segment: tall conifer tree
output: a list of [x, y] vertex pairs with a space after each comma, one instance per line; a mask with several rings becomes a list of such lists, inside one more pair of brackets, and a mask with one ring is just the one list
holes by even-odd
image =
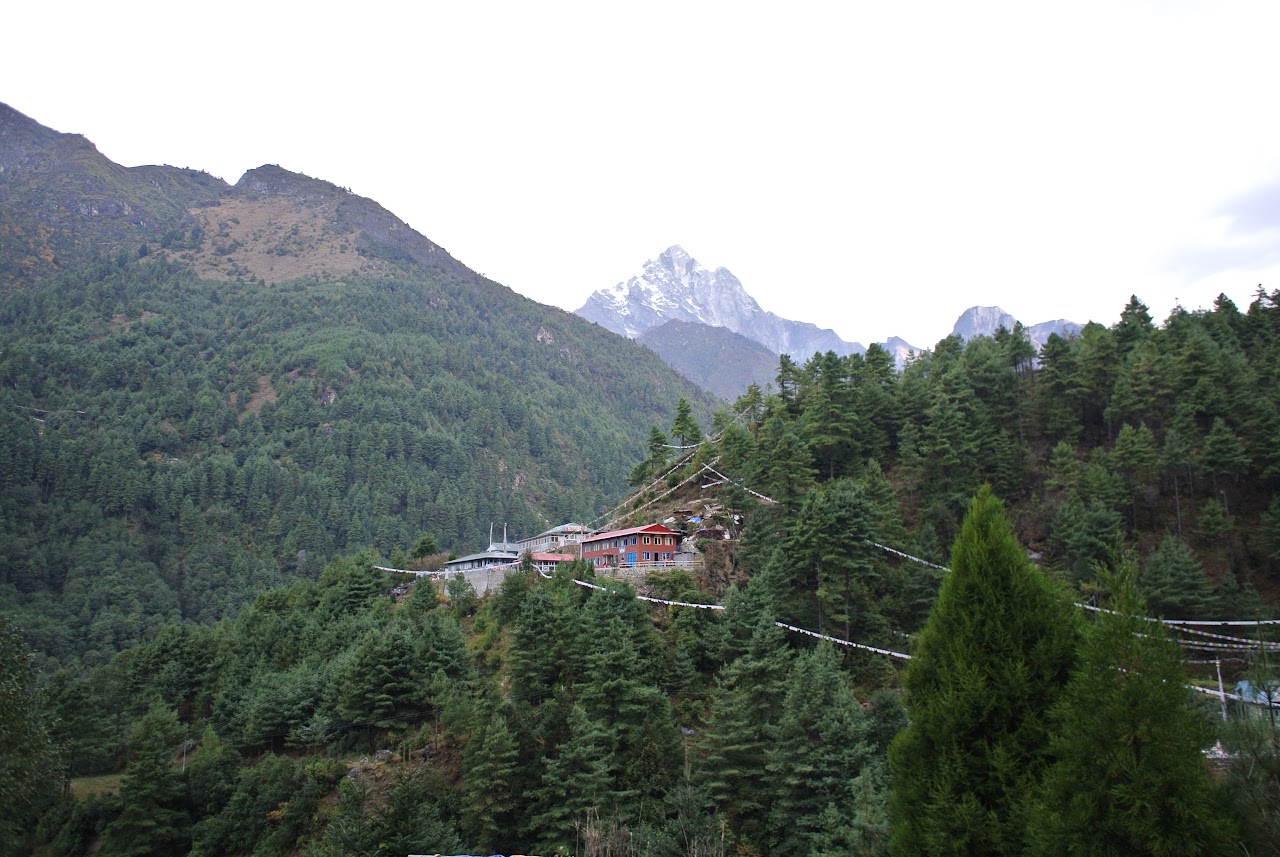
[[1030, 565], [1006, 518], [1001, 504], [985, 486], [973, 500], [952, 552], [951, 565], [929, 619], [917, 639], [905, 677], [910, 723], [889, 748], [894, 787], [891, 801], [892, 853], [899, 855], [1023, 854], [1030, 795], [1047, 763], [1047, 712], [1060, 695], [1074, 660], [1079, 620], [1066, 597]]
[[157, 855], [184, 853], [191, 842], [187, 815], [183, 808], [183, 784], [181, 776], [173, 767], [171, 760], [173, 745], [180, 738], [181, 728], [175, 713], [157, 699], [145, 715], [134, 724], [130, 740], [132, 758], [124, 776], [121, 790], [122, 812], [104, 831], [101, 851], [103, 855]]
[[463, 780], [462, 785], [463, 802], [462, 826], [468, 837], [482, 849], [501, 849], [509, 851], [517, 840], [524, 784], [519, 783], [517, 777], [519, 753], [515, 737], [502, 711], [495, 709], [479, 732], [470, 739], [462, 765]]
[[1039, 804], [1031, 822], [1032, 853], [1046, 855], [1212, 855], [1232, 852], [1227, 836], [1234, 826], [1217, 787], [1211, 782], [1201, 750], [1212, 741], [1213, 729], [1186, 686], [1182, 652], [1172, 640], [1142, 615], [1143, 607], [1135, 586], [1136, 567], [1130, 560], [1118, 573], [1103, 577], [1113, 595], [1109, 606], [1116, 612], [1100, 614], [1085, 634], [1079, 663], [1054, 713], [1058, 726], [1052, 745], [1055, 760], [1045, 776]]

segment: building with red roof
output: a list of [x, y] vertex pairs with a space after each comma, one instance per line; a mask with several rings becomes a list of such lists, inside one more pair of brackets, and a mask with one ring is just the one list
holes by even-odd
[[582, 558], [597, 567], [624, 567], [655, 563], [670, 563], [676, 558], [682, 534], [661, 524], [653, 524], [607, 532], [585, 537], [582, 541]]

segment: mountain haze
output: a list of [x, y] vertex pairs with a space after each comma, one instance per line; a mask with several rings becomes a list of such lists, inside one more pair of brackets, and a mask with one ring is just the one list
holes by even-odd
[[734, 400], [752, 383], [764, 388], [773, 382], [778, 370], [778, 356], [762, 345], [727, 328], [673, 319], [648, 330], [638, 336], [636, 341], [657, 353], [665, 362], [690, 381], [726, 400]]

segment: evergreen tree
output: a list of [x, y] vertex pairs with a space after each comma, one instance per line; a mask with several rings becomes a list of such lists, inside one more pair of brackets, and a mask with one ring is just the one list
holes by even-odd
[[[1273, 711], [1260, 710], [1254, 705], [1242, 704], [1223, 729], [1223, 742], [1231, 754], [1227, 775], [1227, 785], [1249, 849], [1247, 853], [1275, 857], [1280, 854], [1280, 731]], [[1265, 654], [1251, 659], [1244, 676], [1255, 689], [1274, 695], [1280, 687], [1280, 680]]]
[[759, 385], [751, 382], [743, 394], [736, 399], [732, 411], [746, 421], [748, 425], [754, 426], [758, 425], [763, 416], [764, 395]]
[[799, 657], [791, 673], [781, 715], [772, 732], [766, 756], [766, 770], [771, 791], [770, 810], [771, 853], [786, 854], [815, 853], [815, 839], [832, 830], [823, 813], [831, 806], [847, 817], [854, 802], [853, 781], [873, 761], [868, 738], [868, 720], [839, 668], [839, 657], [831, 644], [825, 643]]
[[21, 850], [32, 822], [45, 803], [55, 796], [62, 781], [64, 772], [61, 754], [51, 740], [48, 717], [41, 704], [43, 698], [35, 690], [35, 673], [31, 664], [31, 653], [0, 618], [0, 843], [0, 855]]
[[1203, 502], [1196, 523], [1195, 533], [1201, 545], [1216, 545], [1230, 532], [1233, 526], [1232, 518], [1228, 514], [1225, 506], [1216, 499], [1211, 498]]
[[422, 703], [422, 677], [416, 675], [414, 669], [414, 646], [406, 629], [397, 624], [390, 628], [369, 631], [356, 647], [352, 658], [340, 679], [337, 712], [351, 722], [378, 728], [402, 728], [409, 723], [408, 718]]
[[469, 616], [475, 612], [479, 605], [479, 598], [474, 587], [467, 579], [464, 574], [459, 573], [451, 576], [446, 584], [445, 592], [450, 603], [451, 609], [456, 617], [464, 617]]
[[1052, 525], [1051, 540], [1061, 553], [1063, 566], [1069, 570], [1077, 581], [1083, 582], [1092, 579], [1096, 564], [1110, 561], [1122, 544], [1122, 528], [1120, 516], [1100, 500], [1083, 501], [1073, 494], [1063, 503]]
[[973, 500], [952, 551], [951, 568], [924, 629], [918, 634], [904, 678], [909, 724], [889, 748], [893, 787], [891, 802], [892, 853], [899, 854], [1024, 854], [1030, 796], [1049, 760], [1047, 713], [1059, 698], [1075, 656], [1079, 619], [1066, 597], [1030, 565], [996, 498], [984, 487]]
[[763, 835], [769, 800], [765, 764], [770, 731], [780, 714], [786, 691], [786, 679], [793, 662], [786, 648], [782, 630], [769, 618], [763, 618], [755, 627], [747, 652], [727, 666], [721, 673], [710, 707], [706, 725], [695, 740], [703, 762], [696, 769], [699, 785], [707, 790], [714, 803], [733, 829], [748, 840], [758, 842]]
[[926, 474], [926, 465], [920, 443], [920, 431], [915, 422], [907, 422], [902, 427], [899, 434], [898, 456], [896, 469], [898, 477], [903, 481], [909, 506], [915, 506]]
[[613, 766], [609, 738], [603, 726], [589, 717], [580, 705], [571, 705], [567, 719], [568, 734], [553, 756], [544, 758], [541, 782], [532, 797], [537, 808], [531, 823], [532, 837], [540, 853], [573, 848], [575, 841], [575, 824], [585, 821], [591, 811], [604, 815], [613, 814], [611, 770]]
[[[616, 617], [593, 627], [597, 634], [587, 655], [585, 675], [577, 686], [579, 702], [592, 719], [609, 724], [615, 768], [612, 781], [615, 793], [643, 796], [656, 795], [669, 786], [677, 758], [678, 737], [669, 700], [652, 681], [655, 671], [628, 634], [623, 620]], [[592, 601], [604, 595], [599, 592]]]
[[1156, 616], [1171, 618], [1199, 618], [1205, 616], [1213, 601], [1206, 576], [1200, 563], [1185, 542], [1171, 535], [1166, 535], [1157, 548], [1147, 559], [1137, 579], [1137, 584], [1144, 599]]
[[236, 777], [239, 766], [239, 756], [234, 750], [222, 744], [211, 726], [206, 726], [200, 742], [191, 754], [187, 771], [188, 804], [202, 817], [218, 814], [229, 800], [236, 789]]
[[867, 542], [880, 538], [874, 527], [875, 511], [859, 485], [852, 480], [841, 479], [813, 491], [804, 500], [786, 551], [786, 561], [801, 592], [811, 593], [817, 605], [819, 630], [834, 627], [848, 640], [854, 625], [865, 628], [871, 618], [868, 614], [878, 551]]
[[496, 707], [468, 744], [463, 762], [463, 780], [462, 789], [464, 800], [462, 827], [469, 840], [485, 853], [496, 851], [509, 854], [517, 843], [524, 786], [518, 780], [518, 749], [515, 737], [502, 710]]
[[181, 727], [175, 713], [157, 700], [143, 717], [134, 723], [130, 741], [131, 760], [126, 770], [121, 789], [122, 813], [104, 831], [101, 854], [105, 857], [133, 857], [137, 855], [170, 855], [184, 852], [191, 841], [185, 805], [182, 778], [171, 762], [172, 754], [181, 734]]
[[413, 557], [423, 560], [439, 552], [439, 546], [435, 537], [429, 534], [422, 534], [415, 543], [411, 553]]
[[[1103, 421], [1121, 364], [1115, 333], [1095, 322], [1090, 322], [1081, 330], [1079, 342], [1073, 350], [1077, 358], [1075, 362], [1075, 375], [1071, 387], [1081, 411], [1081, 421], [1087, 436], [1097, 439], [1110, 438], [1110, 426]], [[1140, 324], [1129, 329], [1136, 331], [1142, 329]]]
[[864, 457], [887, 461], [892, 448], [892, 439], [902, 422], [901, 407], [897, 394], [898, 377], [893, 356], [880, 345], [873, 342], [860, 362], [854, 362], [853, 410], [850, 418], [854, 423], [850, 430], [854, 433], [857, 448]]
[[[671, 436], [679, 441], [680, 446], [689, 446], [701, 443], [702, 439], [702, 433], [691, 413], [691, 407], [687, 400], [682, 397], [677, 404], [671, 432]], [[650, 440], [654, 437], [651, 431]]]
[[1154, 420], [1165, 408], [1169, 391], [1166, 386], [1169, 373], [1157, 346], [1150, 338], [1140, 342], [1128, 356], [1122, 371], [1117, 379], [1106, 415], [1107, 420], [1114, 422], [1127, 420], [1141, 422]]
[[1114, 328], [1116, 344], [1121, 355], [1127, 355], [1137, 344], [1150, 336], [1154, 331], [1152, 319], [1147, 306], [1133, 294], [1122, 311], [1120, 320]]
[[647, 443], [647, 457], [636, 465], [628, 478], [628, 483], [633, 487], [640, 487], [650, 480], [661, 475], [669, 460], [668, 437], [655, 425], [650, 427]]
[[1079, 395], [1078, 387], [1077, 354], [1073, 340], [1064, 339], [1055, 333], [1050, 336], [1041, 350], [1033, 403], [1035, 413], [1042, 428], [1050, 440], [1054, 439], [1074, 441], [1081, 431], [1077, 402]]
[[779, 367], [775, 379], [778, 390], [778, 396], [785, 408], [789, 411], [795, 410], [798, 400], [801, 370], [787, 353], [779, 356]]
[[[509, 673], [513, 692], [520, 696], [534, 699], [553, 690], [560, 683], [571, 683], [575, 664], [567, 654], [578, 652], [580, 617], [568, 591], [547, 586], [539, 586], [527, 592], [512, 625], [509, 658]], [[504, 582], [502, 593], [505, 598], [513, 575]], [[512, 592], [523, 591], [512, 586]]]
[[343, 824], [347, 819], [333, 818], [325, 832], [327, 849], [318, 849], [313, 857], [345, 857], [352, 854], [377, 854], [396, 855], [414, 853], [457, 853], [462, 850], [462, 844], [443, 794], [447, 794], [447, 787], [436, 772], [425, 769], [403, 771], [375, 800], [353, 801], [345, 805], [340, 801], [340, 809], [351, 808], [350, 823]]
[[977, 483], [978, 443], [980, 432], [976, 432], [973, 417], [976, 401], [964, 380], [959, 366], [954, 366], [946, 370], [935, 386], [932, 400], [926, 411], [927, 429], [922, 437], [921, 448], [928, 462], [930, 477], [929, 485], [932, 495], [944, 505], [962, 509], [964, 498], [975, 488]]
[[666, 466], [670, 453], [668, 448], [669, 438], [654, 424], [650, 429], [646, 445], [648, 455], [647, 462], [650, 472], [655, 475]]
[[1050, 452], [1047, 470], [1046, 487], [1051, 490], [1068, 492], [1076, 491], [1082, 477], [1083, 468], [1073, 442], [1063, 439], [1057, 443]]
[[1138, 497], [1142, 490], [1153, 481], [1156, 466], [1158, 462], [1158, 452], [1154, 436], [1144, 422], [1137, 430], [1126, 422], [1121, 428], [1118, 434], [1113, 455], [1114, 466], [1125, 476], [1126, 485], [1131, 501], [1134, 527], [1137, 528]]
[[801, 432], [828, 479], [834, 479], [851, 450], [852, 404], [849, 399], [843, 361], [833, 352], [829, 351], [824, 354], [816, 354], [806, 366], [807, 381], [800, 425]]
[[761, 490], [780, 504], [782, 513], [787, 516], [798, 509], [804, 494], [816, 481], [810, 451], [781, 416], [776, 414], [766, 420], [757, 450], [757, 457], [753, 469], [753, 480], [763, 486]]
[[1215, 489], [1218, 490], [1217, 476], [1230, 476], [1234, 479], [1248, 470], [1249, 458], [1235, 433], [1230, 429], [1222, 418], [1218, 417], [1214, 419], [1211, 429], [1204, 439], [1199, 458], [1201, 469], [1212, 477]]
[[1033, 853], [1045, 855], [1209, 855], [1230, 854], [1233, 822], [1226, 812], [1218, 786], [1211, 781], [1201, 752], [1213, 739], [1213, 728], [1187, 687], [1181, 650], [1161, 627], [1145, 620], [1134, 583], [1135, 568], [1131, 561], [1103, 579], [1110, 591], [1109, 613], [1100, 614], [1085, 633], [1077, 667], [1053, 713], [1056, 726], [1052, 746], [1054, 761], [1046, 772], [1031, 825]]

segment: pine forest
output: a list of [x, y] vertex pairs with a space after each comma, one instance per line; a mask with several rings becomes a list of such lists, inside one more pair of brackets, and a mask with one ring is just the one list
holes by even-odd
[[[567, 316], [535, 315], [513, 294], [436, 274], [302, 279], [280, 284], [198, 279], [188, 267], [141, 252], [91, 260], [0, 296], [0, 734], [4, 853], [51, 855], [581, 854], [585, 855], [1280, 854], [1280, 734], [1267, 707], [1280, 579], [1280, 291], [1156, 321], [1135, 296], [1114, 321], [1034, 351], [1017, 329], [971, 340], [945, 339], [897, 372], [887, 352], [780, 361], [774, 383], [720, 406], [628, 342]], [[696, 564], [622, 579], [581, 560], [540, 572], [527, 560], [482, 597], [461, 577], [440, 581], [383, 570], [428, 568], [483, 543], [494, 521], [526, 535], [569, 520], [647, 525], [680, 508], [704, 510]]]

